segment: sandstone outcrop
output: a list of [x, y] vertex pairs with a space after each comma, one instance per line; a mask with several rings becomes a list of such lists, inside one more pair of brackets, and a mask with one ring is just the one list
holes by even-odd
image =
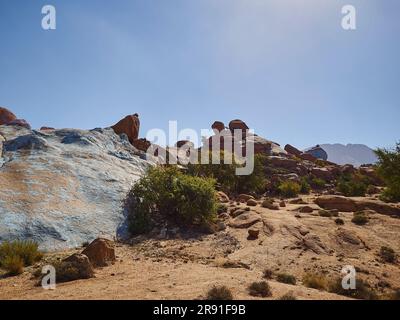
[[111, 127], [115, 132], [115, 133], [119, 135], [123, 133], [127, 135], [129, 140], [132, 145], [134, 141], [134, 140], [138, 139], [138, 137], [140, 126], [140, 122], [138, 114], [132, 114], [134, 115], [129, 115], [127, 116]]

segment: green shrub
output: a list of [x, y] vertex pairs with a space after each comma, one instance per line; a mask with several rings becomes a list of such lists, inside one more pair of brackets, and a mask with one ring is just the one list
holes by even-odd
[[375, 152], [378, 158], [377, 167], [377, 172], [384, 182], [386, 187], [382, 194], [382, 200], [396, 202], [400, 201], [400, 142], [398, 142], [395, 147], [395, 148], [391, 150], [387, 149], [377, 149]]
[[357, 211], [359, 212], [354, 212], [353, 217], [351, 221], [355, 224], [360, 225], [365, 225], [369, 220], [368, 216], [362, 211]]
[[342, 175], [339, 179], [337, 185], [337, 189], [346, 196], [365, 196], [367, 190], [370, 183], [369, 178], [358, 173], [356, 173], [352, 174]]
[[12, 242], [6, 241], [0, 244], [0, 267], [3, 268], [13, 275], [22, 273], [23, 267], [25, 266], [29, 266], [38, 261], [42, 258], [42, 253], [38, 249], [38, 243], [28, 240], [17, 240]]
[[300, 192], [301, 191], [301, 187], [298, 183], [291, 181], [285, 181], [281, 183], [278, 188], [281, 195], [288, 198], [292, 197], [296, 197]]
[[13, 276], [17, 275], [22, 274], [24, 266], [24, 262], [22, 258], [16, 255], [8, 255], [3, 259], [2, 264], [2, 268], [3, 268], [7, 271], [9, 275]]
[[321, 290], [325, 290], [327, 286], [327, 279], [322, 275], [308, 273], [306, 274], [305, 274], [302, 280], [303, 284], [307, 287], [316, 289]]
[[276, 279], [277, 281], [282, 283], [296, 285], [296, 278], [292, 275], [284, 273], [281, 273], [277, 275]]
[[250, 285], [248, 289], [251, 296], [255, 296], [268, 297], [272, 295], [271, 289], [269, 285], [266, 281], [262, 281], [260, 282], [254, 282]]
[[328, 211], [323, 209], [320, 209], [318, 212], [319, 216], [324, 217], [330, 217], [332, 216], [331, 212]]
[[379, 255], [382, 259], [384, 262], [393, 263], [396, 261], [396, 256], [395, 251], [391, 248], [386, 246], [382, 246], [380, 249]]
[[220, 155], [220, 163], [216, 164], [212, 164], [211, 160], [214, 153], [209, 153], [209, 164], [188, 164], [187, 169], [188, 167], [187, 173], [193, 176], [213, 178], [217, 181], [218, 188], [227, 193], [232, 194], [249, 193], [260, 194], [265, 191], [266, 181], [264, 169], [265, 165], [265, 156], [258, 154], [255, 155], [252, 161], [254, 161], [254, 167], [253, 172], [249, 175], [237, 175], [235, 170], [241, 166], [232, 155], [228, 154], [228, 157], [232, 157], [232, 164], [224, 164], [224, 155], [227, 153], [221, 152]]
[[309, 194], [311, 190], [311, 186], [310, 185], [305, 177], [303, 177], [300, 181], [300, 188], [301, 186], [300, 193], [303, 194]]
[[312, 188], [317, 189], [321, 189], [325, 187], [326, 183], [323, 179], [318, 178], [314, 176], [310, 178], [310, 184]]
[[224, 286], [214, 286], [208, 291], [206, 300], [233, 300], [233, 296], [230, 289], [228, 287]]
[[173, 222], [180, 225], [203, 225], [215, 220], [217, 205], [216, 195], [214, 187], [215, 183], [214, 179], [195, 177], [184, 174], [175, 167], [170, 166], [168, 167], [156, 167], [150, 168], [144, 177], [132, 187], [127, 196], [124, 203], [128, 213], [129, 226], [130, 232], [134, 235], [144, 233], [150, 230], [152, 226], [152, 220], [157, 214], [169, 221]]
[[368, 283], [361, 279], [356, 280], [356, 289], [347, 289], [347, 290], [342, 287], [342, 278], [338, 278], [329, 283], [328, 288], [329, 292], [350, 297], [357, 299], [370, 300], [374, 300], [378, 299], [378, 296], [374, 290]]

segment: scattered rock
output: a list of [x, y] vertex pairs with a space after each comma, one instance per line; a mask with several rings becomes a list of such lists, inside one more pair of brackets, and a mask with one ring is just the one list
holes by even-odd
[[288, 202], [291, 204], [307, 204], [307, 202], [306, 202], [301, 198], [295, 198], [297, 199], [293, 199]]
[[257, 201], [253, 199], [248, 199], [250, 200], [247, 200], [246, 204], [249, 206], [256, 206], [257, 205]]
[[311, 173], [316, 177], [323, 180], [328, 181], [332, 180], [333, 176], [331, 172], [328, 168], [324, 167], [320, 168], [316, 167], [311, 170]]
[[246, 210], [242, 209], [237, 209], [233, 211], [232, 210], [231, 215], [234, 219], [235, 218], [240, 215], [246, 212]]
[[249, 229], [248, 230], [248, 238], [246, 239], [250, 240], [254, 240], [258, 238], [259, 234], [259, 232], [260, 230], [256, 228], [251, 228]]
[[362, 242], [359, 237], [355, 232], [341, 228], [337, 228], [339, 229], [336, 231], [335, 237], [337, 242], [342, 245], [350, 244], [355, 245], [360, 245]]
[[250, 211], [251, 212], [246, 212], [238, 216], [229, 223], [229, 226], [235, 228], [247, 228], [260, 221], [261, 221], [261, 216], [258, 214], [254, 212]]
[[309, 206], [303, 206], [299, 208], [299, 212], [302, 213], [311, 213], [313, 212], [313, 208], [312, 208]]
[[248, 201], [250, 199], [256, 200], [255, 199], [253, 196], [245, 194], [240, 194], [237, 199], [239, 202], [243, 202], [244, 203]]
[[[83, 254], [76, 253], [63, 260], [62, 264], [69, 264], [75, 268], [78, 272], [78, 274], [70, 275], [63, 275], [63, 277], [66, 277], [71, 276], [74, 278], [70, 280], [82, 279], [86, 279], [94, 277], [94, 271], [93, 266], [87, 256]], [[59, 280], [58, 277], [57, 280]]]
[[267, 199], [262, 202], [262, 207], [267, 208], [273, 210], [279, 210], [279, 206], [273, 203], [271, 199]]
[[217, 194], [219, 202], [223, 203], [227, 203], [229, 202], [229, 198], [224, 192], [220, 191], [218, 191]]
[[283, 200], [281, 200], [279, 204], [280, 207], [286, 207], [285, 201]]
[[113, 241], [107, 239], [101, 238], [97, 238], [85, 248], [82, 252], [82, 254], [86, 255], [89, 259], [93, 266], [96, 267], [106, 266], [110, 263], [114, 262], [116, 260], [115, 253], [115, 245]]

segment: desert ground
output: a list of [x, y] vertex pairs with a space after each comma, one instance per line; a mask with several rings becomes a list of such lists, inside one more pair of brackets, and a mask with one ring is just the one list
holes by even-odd
[[[261, 230], [258, 238], [253, 240], [248, 238], [248, 228], [231, 227], [234, 218], [225, 216], [226, 228], [213, 234], [201, 235], [186, 234], [179, 231], [161, 236], [141, 236], [133, 239], [128, 243], [116, 243], [116, 261], [108, 266], [96, 269], [95, 278], [58, 284], [55, 290], [45, 290], [38, 285], [38, 280], [32, 274], [43, 264], [56, 257], [60, 259], [79, 251], [79, 249], [47, 254], [41, 263], [25, 269], [23, 275], [0, 279], [0, 299], [204, 299], [208, 290], [214, 285], [225, 285], [231, 290], [235, 299], [256, 299], [248, 294], [248, 287], [252, 282], [263, 280], [263, 271], [268, 268], [275, 275], [282, 273], [293, 275], [297, 279], [296, 286], [278, 282], [275, 276], [268, 280], [272, 290], [272, 297], [258, 299], [279, 299], [282, 295], [290, 293], [298, 299], [348, 299], [347, 297], [307, 287], [302, 283], [303, 276], [307, 273], [323, 275], [328, 279], [339, 277], [342, 266], [351, 265], [357, 269], [357, 278], [365, 280], [378, 292], [382, 294], [400, 286], [400, 270], [398, 264], [384, 263], [378, 256], [379, 248], [384, 245], [392, 247], [396, 251], [400, 251], [400, 243], [397, 236], [400, 231], [400, 219], [376, 213], [370, 215], [367, 225], [360, 226], [350, 222], [353, 216], [352, 212], [340, 212], [339, 217], [344, 221], [344, 225], [336, 226], [335, 218], [318, 216], [319, 207], [313, 203], [316, 195], [302, 196], [304, 204], [289, 204], [297, 201], [285, 200], [286, 206], [276, 210], [266, 209], [259, 204], [247, 208], [249, 214], [259, 216], [261, 220], [250, 227]], [[231, 201], [228, 205], [228, 209], [245, 209], [248, 205]], [[308, 213], [300, 213], [299, 208], [308, 206], [315, 210]]]

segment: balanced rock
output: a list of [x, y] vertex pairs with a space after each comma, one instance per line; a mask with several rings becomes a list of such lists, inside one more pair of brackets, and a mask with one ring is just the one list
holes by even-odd
[[249, 128], [244, 121], [237, 119], [234, 120], [230, 121], [229, 125], [229, 129], [230, 129], [232, 133], [236, 130], [241, 130], [244, 134]]
[[133, 144], [134, 140], [138, 139], [139, 130], [140, 126], [140, 123], [138, 114], [133, 114], [135, 115], [129, 115], [127, 116], [111, 127], [115, 132], [115, 133], [119, 135], [123, 133], [125, 133], [128, 137], [129, 141]]
[[302, 152], [296, 148], [289, 144], [287, 144], [286, 146], [285, 144], [284, 150], [290, 154], [297, 156], [299, 156]]
[[214, 131], [215, 132], [217, 133], [223, 131], [225, 128], [225, 126], [223, 122], [219, 121], [215, 121], [212, 125], [211, 127]]

